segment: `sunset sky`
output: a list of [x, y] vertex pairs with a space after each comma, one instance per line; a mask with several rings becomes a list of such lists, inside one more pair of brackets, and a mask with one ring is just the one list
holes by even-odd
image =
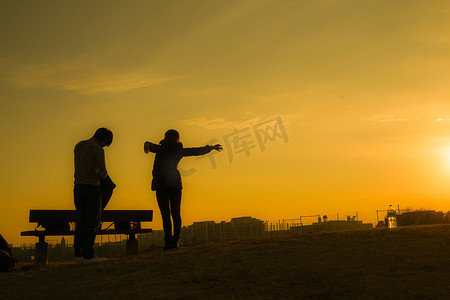
[[[28, 221], [29, 209], [73, 209], [73, 148], [78, 141], [90, 138], [99, 126], [113, 130], [114, 142], [105, 151], [108, 172], [117, 185], [108, 209], [154, 209], [154, 222], [148, 226], [160, 230], [162, 226], [154, 192], [149, 189], [154, 155], [144, 155], [143, 144], [146, 140], [158, 143], [167, 129], [178, 129], [185, 147], [202, 146], [213, 141], [224, 145], [224, 151], [204, 159], [184, 158], [179, 165], [184, 170], [182, 210], [183, 225], [197, 221], [228, 221], [233, 217], [250, 216], [264, 220], [297, 218], [301, 215], [327, 214], [330, 219], [357, 213], [364, 222], [376, 222], [376, 209], [385, 209], [390, 205], [450, 211], [450, 3], [446, 1], [338, 1], [241, 0], [227, 1], [2, 1], [0, 5], [0, 162], [0, 233], [11, 243], [17, 245], [38, 239], [21, 237], [19, 232], [35, 228]], [[264, 122], [274, 118], [284, 125], [284, 134], [267, 140], [263, 151], [256, 139], [254, 126], [265, 128]], [[238, 135], [253, 146], [247, 153], [226, 145], [226, 138]]]

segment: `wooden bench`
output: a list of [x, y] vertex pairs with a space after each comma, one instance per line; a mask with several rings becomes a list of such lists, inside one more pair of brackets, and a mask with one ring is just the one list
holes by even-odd
[[[39, 238], [39, 242], [35, 246], [35, 263], [38, 265], [46, 265], [48, 260], [48, 245], [45, 241], [45, 236], [65, 236], [74, 235], [75, 231], [70, 228], [70, 224], [76, 221], [76, 210], [30, 210], [30, 215], [29, 222], [38, 224], [35, 230], [21, 232], [21, 236], [35, 236]], [[153, 210], [104, 210], [101, 215], [101, 222], [109, 222], [114, 223], [114, 229], [103, 229], [99, 228], [97, 235], [119, 234], [124, 234], [128, 235], [128, 239], [126, 243], [126, 255], [138, 255], [138, 241], [135, 234], [152, 232], [152, 229], [145, 229], [141, 228], [141, 222], [151, 222], [153, 219]], [[37, 229], [42, 226], [43, 230]]]

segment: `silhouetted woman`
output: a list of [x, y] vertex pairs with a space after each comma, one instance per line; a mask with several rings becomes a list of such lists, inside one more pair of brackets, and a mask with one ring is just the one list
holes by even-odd
[[[180, 206], [181, 202], [181, 191], [182, 189], [181, 176], [177, 168], [179, 161], [186, 156], [197, 156], [206, 154], [213, 150], [221, 151], [223, 147], [219, 144], [212, 146], [208, 145], [203, 147], [193, 148], [183, 148], [179, 134], [176, 130], [171, 129], [166, 132], [164, 140], [161, 140], [159, 145], [147, 141], [144, 145], [144, 151], [146, 154], [150, 152], [156, 153], [152, 174], [153, 174], [151, 189], [156, 191], [157, 202], [160, 209], [163, 221], [163, 226], [165, 234], [165, 245], [164, 250], [168, 250], [174, 248], [178, 248], [178, 241], [180, 236], [181, 226]], [[172, 234], [172, 223], [169, 215], [172, 215], [173, 223], [173, 237]]]

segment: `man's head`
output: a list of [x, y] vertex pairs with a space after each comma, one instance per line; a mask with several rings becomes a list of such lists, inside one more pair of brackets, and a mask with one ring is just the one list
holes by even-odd
[[98, 143], [101, 147], [103, 147], [111, 145], [113, 138], [113, 134], [109, 129], [103, 128], [98, 128], [93, 137], [94, 138], [95, 138]]

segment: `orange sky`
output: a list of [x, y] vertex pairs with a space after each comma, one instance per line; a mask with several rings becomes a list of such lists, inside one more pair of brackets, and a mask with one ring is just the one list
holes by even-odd
[[[248, 215], [265, 220], [287, 219], [309, 214], [350, 215], [357, 211], [364, 221], [375, 222], [376, 209], [386, 209], [389, 204], [446, 211], [450, 210], [450, 93], [447, 85], [450, 80], [450, 4], [445, 1], [137, 1], [129, 2], [91, 1], [64, 2], [54, 1], [21, 3], [3, 0], [0, 6], [0, 119], [1, 159], [0, 231], [10, 243], [18, 244], [36, 240], [20, 237], [20, 231], [34, 229], [28, 222], [29, 209], [73, 209], [73, 147], [78, 141], [91, 137], [97, 127], [109, 127], [115, 134], [113, 144], [105, 150], [107, 168], [117, 187], [108, 209], [151, 209], [155, 210], [154, 230], [162, 227], [154, 193], [150, 191], [152, 156], [143, 154], [143, 141], [159, 142], [168, 128], [177, 129], [185, 146], [202, 146], [212, 139], [224, 144], [224, 137], [238, 130], [249, 128], [254, 143], [248, 156], [229, 147], [215, 156], [217, 167], [212, 169], [209, 159], [184, 158], [179, 166], [185, 170], [195, 168], [195, 173], [184, 177], [182, 216], [185, 225], [204, 220], [227, 221], [234, 217]], [[289, 141], [279, 138], [267, 143], [263, 152], [250, 128], [274, 117], [280, 117]]]

